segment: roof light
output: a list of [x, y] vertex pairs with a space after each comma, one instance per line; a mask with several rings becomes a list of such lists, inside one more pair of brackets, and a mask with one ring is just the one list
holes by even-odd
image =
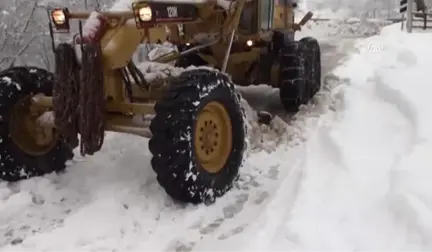
[[51, 14], [52, 18], [53, 21], [55, 25], [62, 25], [66, 23], [66, 16], [64, 11], [59, 9], [55, 9], [57, 10], [53, 10]]
[[147, 6], [139, 8], [138, 12], [139, 16], [139, 19], [144, 22], [149, 21], [152, 19], [152, 8], [151, 10], [150, 6]]
[[57, 31], [64, 31], [68, 32], [70, 27], [69, 26], [69, 12], [67, 8], [62, 9], [56, 8], [49, 12], [50, 17], [54, 26]]

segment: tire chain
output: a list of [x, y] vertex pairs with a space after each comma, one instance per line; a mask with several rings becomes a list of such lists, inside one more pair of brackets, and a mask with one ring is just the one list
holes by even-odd
[[87, 44], [83, 46], [82, 59], [82, 68], [80, 85], [79, 106], [78, 105], [80, 119], [79, 122], [79, 130], [81, 135], [80, 148], [81, 155], [91, 155], [100, 150], [103, 144], [105, 131], [105, 115], [106, 109], [104, 91], [104, 79], [101, 48], [99, 44]]
[[[100, 150], [104, 141], [105, 123], [104, 77], [103, 73], [102, 56], [100, 45], [96, 44], [87, 44], [83, 46], [82, 57], [82, 67], [80, 68], [77, 60], [75, 51], [73, 47], [67, 43], [63, 43], [58, 46], [56, 50], [56, 66], [53, 99], [53, 108], [55, 115], [55, 124], [65, 141], [74, 148], [80, 145], [80, 151], [82, 156], [91, 155]], [[78, 141], [78, 132], [82, 138]]]
[[79, 89], [79, 67], [74, 49], [70, 44], [62, 43], [55, 49], [55, 60], [56, 64], [53, 91], [53, 109], [55, 116], [55, 124], [56, 128], [67, 143], [73, 148], [78, 147], [78, 138], [77, 119], [78, 121], [77, 113]]

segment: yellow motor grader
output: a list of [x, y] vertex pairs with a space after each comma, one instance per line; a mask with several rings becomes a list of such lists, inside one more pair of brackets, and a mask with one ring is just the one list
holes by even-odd
[[[0, 118], [1, 122], [0, 149], [0, 179], [11, 182], [64, 170], [67, 161], [73, 158], [73, 149], [79, 146], [82, 155], [92, 155], [101, 149], [106, 131], [127, 133], [149, 138], [149, 149], [153, 156], [151, 162], [159, 183], [171, 197], [179, 201], [195, 203], [211, 202], [231, 188], [242, 164], [247, 142], [245, 114], [234, 84], [245, 85], [266, 83], [280, 89], [281, 102], [287, 110], [296, 110], [300, 104], [306, 103], [320, 89], [320, 50], [317, 40], [308, 37], [295, 42], [294, 33], [313, 16], [310, 12], [298, 23], [294, 23], [293, 4], [288, 1], [250, 0], [210, 0], [197, 3], [189, 1], [131, 1], [130, 10], [112, 10], [104, 12], [73, 12], [65, 8], [48, 9], [56, 65], [54, 74], [36, 67], [14, 67], [0, 72]], [[152, 64], [175, 62], [176, 66], [185, 68], [183, 72], [162, 78], [149, 79], [146, 70], [136, 65], [131, 58], [139, 45], [145, 43], [159, 43], [168, 41], [177, 46], [178, 50], [158, 57]], [[69, 33], [73, 19], [78, 21], [78, 30], [68, 42], [54, 43], [54, 33]]]

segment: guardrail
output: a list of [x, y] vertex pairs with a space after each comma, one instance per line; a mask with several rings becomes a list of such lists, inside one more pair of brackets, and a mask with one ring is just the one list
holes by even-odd
[[[421, 28], [425, 30], [429, 28], [432, 28], [432, 21], [431, 16], [432, 18], [432, 13], [430, 12], [423, 11], [421, 12], [413, 12], [412, 27], [413, 28]], [[415, 25], [414, 22], [423, 22], [423, 25]]]

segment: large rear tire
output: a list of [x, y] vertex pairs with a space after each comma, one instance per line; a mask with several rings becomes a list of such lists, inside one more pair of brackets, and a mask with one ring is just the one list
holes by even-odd
[[285, 46], [282, 51], [282, 55], [280, 61], [280, 69], [279, 80], [280, 96], [281, 102], [288, 112], [297, 112], [300, 105], [307, 104], [320, 89], [321, 87], [321, 55], [319, 43], [316, 39], [309, 37], [305, 37], [299, 41], [295, 41]]
[[245, 115], [240, 102], [240, 97], [234, 90], [234, 85], [224, 74], [214, 71], [200, 69], [185, 72], [171, 82], [169, 91], [163, 100], [158, 101], [155, 106], [156, 115], [149, 126], [153, 136], [149, 143], [149, 148], [153, 156], [151, 163], [157, 175], [157, 180], [170, 196], [176, 200], [191, 203], [213, 202], [216, 198], [225, 194], [232, 186], [233, 181], [238, 175], [239, 169], [242, 164], [244, 151], [246, 146], [245, 139], [246, 130], [245, 125]]
[[66, 161], [73, 158], [73, 154], [72, 149], [59, 138], [53, 131], [52, 136], [48, 142], [42, 145], [36, 143], [34, 136], [33, 120], [35, 117], [29, 112], [31, 97], [36, 94], [41, 93], [49, 96], [52, 95], [53, 83], [54, 76], [45, 70], [33, 67], [17, 67], [0, 72], [0, 179], [11, 182], [36, 176], [40, 176], [45, 174], [64, 170]]

